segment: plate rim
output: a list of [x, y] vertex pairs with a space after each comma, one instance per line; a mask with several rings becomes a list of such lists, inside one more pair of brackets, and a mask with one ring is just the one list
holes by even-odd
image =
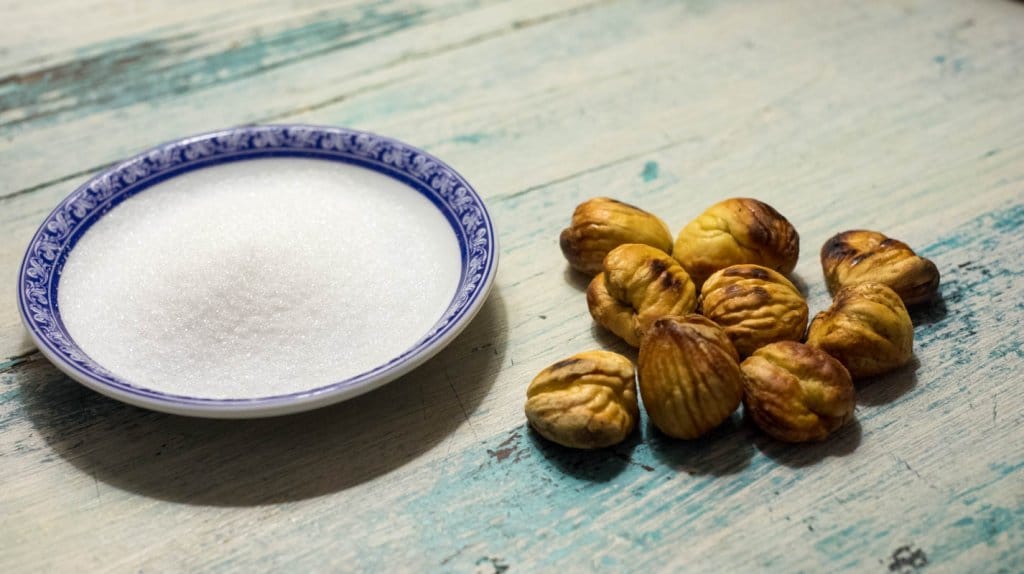
[[[267, 124], [231, 127], [167, 141], [109, 166], [73, 190], [45, 217], [27, 245], [18, 274], [18, 305], [21, 319], [40, 352], [66, 375], [87, 387], [123, 402], [167, 413], [214, 418], [252, 418], [301, 412], [342, 401], [376, 389], [417, 368], [442, 350], [469, 325], [487, 300], [495, 281], [499, 255], [497, 231], [482, 198], [461, 174], [431, 153], [393, 138], [346, 127], [309, 124]], [[303, 157], [340, 162], [368, 169], [395, 180], [430, 200], [450, 224], [460, 249], [460, 280], [444, 313], [424, 335], [403, 352], [376, 367], [333, 383], [292, 393], [246, 398], [202, 398], [157, 391], [119, 380], [80, 349], [61, 322], [56, 293], [64, 263], [82, 235], [116, 205], [166, 179], [218, 164], [271, 157]], [[49, 226], [62, 218], [76, 201], [93, 198], [89, 193], [119, 185], [101, 202], [73, 212], [82, 214], [52, 253], [40, 251]], [[47, 338], [40, 319], [31, 315], [32, 304], [44, 299], [55, 324], [49, 328], [66, 339], [68, 348], [60, 349]], [[72, 360], [74, 352], [97, 367], [97, 373]], [[144, 173], [147, 160], [161, 162], [154, 171]], [[29, 287], [47, 286], [45, 293], [29, 295]], [[50, 265], [43, 278], [30, 279], [39, 273], [41, 263]], [[469, 237], [466, 227], [475, 228], [476, 235]], [[40, 253], [53, 256], [40, 263]], [[467, 215], [460, 220], [459, 205]], [[458, 198], [456, 204], [445, 192]], [[477, 276], [474, 265], [481, 266]]]

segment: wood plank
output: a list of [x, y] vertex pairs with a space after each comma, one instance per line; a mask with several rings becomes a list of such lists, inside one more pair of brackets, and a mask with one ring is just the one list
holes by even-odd
[[[144, 52], [124, 69], [156, 71], [115, 96], [94, 77], [64, 80], [46, 102], [0, 87], [4, 121], [55, 109], [81, 91], [83, 104], [0, 128], [0, 284], [12, 285], [23, 247], [43, 216], [93, 169], [166, 139], [226, 125], [260, 121], [304, 121], [371, 129], [423, 146], [457, 166], [487, 199], [501, 234], [502, 260], [496, 290], [480, 318], [451, 347], [418, 371], [370, 395], [314, 413], [261, 421], [197, 421], [129, 408], [79, 387], [30, 350], [8, 290], [0, 302], [0, 515], [13, 518], [0, 523], [0, 571], [135, 570], [551, 571], [910, 571], [925, 558], [929, 571], [1024, 570], [1024, 420], [1021, 388], [1021, 225], [1024, 220], [1024, 37], [1024, 11], [1013, 2], [882, 2], [620, 1], [387, 3], [371, 16], [362, 3], [300, 3], [292, 10], [254, 0], [235, 11], [190, 3], [150, 3], [134, 12], [93, 2], [68, 5], [67, 20], [47, 27], [47, 7], [12, 3], [24, 25], [0, 43], [0, 76], [115, 60], [123, 50]], [[804, 254], [796, 272], [808, 287], [812, 313], [828, 305], [815, 252], [831, 233], [851, 227], [877, 227], [922, 249], [943, 271], [945, 304], [918, 316], [916, 368], [861, 387], [857, 424], [823, 446], [789, 448], [769, 441], [739, 419], [705, 441], [667, 442], [649, 428], [610, 455], [572, 453], [550, 446], [523, 429], [524, 386], [540, 368], [572, 352], [601, 346], [626, 350], [590, 323], [578, 277], [567, 273], [555, 239], [577, 201], [608, 193], [658, 212], [677, 230], [710, 203], [731, 195], [759, 196], [780, 208], [801, 230]], [[229, 73], [215, 81], [187, 75], [188, 70], [211, 70], [226, 62]], [[61, 28], [76, 18], [82, 22], [80, 35]], [[390, 29], [402, 13], [415, 22]]]
[[[839, 10], [828, 23], [807, 23], [796, 16], [799, 6], [776, 10], [772, 19], [739, 3], [699, 14], [672, 4], [636, 16], [631, 5], [581, 5], [533, 13], [528, 21], [506, 4], [399, 33], [392, 44], [372, 44], [298, 62], [284, 69], [184, 95], [155, 109], [148, 102], [17, 135], [17, 144], [1, 150], [14, 166], [5, 182], [38, 182], [41, 174], [72, 173], [114, 161], [162, 140], [211, 128], [210, 116], [232, 123], [269, 119], [348, 125], [394, 135], [437, 152], [463, 171], [486, 197], [519, 193], [618, 161], [642, 161], [644, 155], [675, 149], [676, 157], [659, 166], [680, 184], [644, 202], [663, 213], [677, 229], [709, 203], [727, 195], [754, 195], [779, 204], [807, 233], [807, 225], [833, 225], [831, 217], [820, 217], [821, 205], [831, 205], [852, 226], [863, 226], [881, 215], [875, 226], [916, 225], [922, 233], [939, 222], [946, 227], [994, 207], [1018, 180], [1024, 134], [1005, 127], [1024, 123], [1024, 108], [998, 102], [1022, 100], [1024, 87], [1013, 81], [1024, 51], [1000, 19], [1020, 18], [1020, 10], [977, 16], [967, 7], [908, 14], [883, 10], [854, 18]], [[0, 252], [0, 280], [12, 278], [32, 228], [84, 175], [0, 200], [0, 224], [11, 227], [14, 241]], [[988, 73], [954, 72], [934, 59], [948, 52], [970, 54], [958, 42], [951, 51], [949, 35], [971, 37], [999, 49], [982, 51], [970, 61]], [[29, 351], [10, 304], [0, 308], [0, 338], [0, 357]], [[901, 211], [909, 201], [928, 206], [926, 195], [970, 189], [970, 197], [925, 208], [944, 210], [930, 218], [906, 218]], [[832, 44], [840, 29], [865, 50], [840, 52], [826, 62], [819, 55]], [[235, 105], [235, 91], [283, 94], [253, 108]], [[891, 46], [904, 40], [910, 16], [918, 40], [893, 55]], [[349, 78], [350, 70], [397, 60], [380, 72]], [[422, 69], [452, 69], [443, 86]], [[407, 48], [432, 38], [442, 46], [406, 54]], [[508, 53], [521, 54], [518, 61], [497, 69], [493, 64]], [[692, 200], [682, 211], [668, 197], [680, 194]], [[339, 85], [355, 95], [332, 104]], [[875, 86], [867, 101], [857, 85]], [[766, 36], [772, 25], [789, 33]], [[454, 87], [474, 86], [465, 98]], [[950, 101], [957, 105], [958, 114], [946, 113]], [[754, 37], [766, 45], [747, 49]], [[871, 41], [884, 33], [889, 41]]]
[[[855, 570], [889, 566], [896, 550], [907, 545], [952, 571], [969, 571], [974, 564], [1020, 565], [1024, 492], [1024, 416], [1017, 408], [1024, 393], [1012, 377], [1024, 352], [1020, 342], [978, 328], [998, 315], [1009, 332], [1020, 332], [1024, 314], [1016, 300], [1024, 275], [1008, 256], [1023, 248], [1024, 205], [972, 220], [922, 251], [958, 272], [943, 284], [944, 305], [918, 316], [917, 367], [861, 387], [857, 423], [825, 445], [797, 448], [772, 442], [738, 420], [708, 439], [691, 443], [666, 440], [644, 424], [641, 436], [610, 455], [572, 452], [549, 445], [522, 428], [521, 399], [528, 373], [504, 363], [518, 352], [507, 344], [519, 335], [502, 291], [464, 337], [426, 368], [368, 397], [306, 415], [250, 422], [200, 421], [142, 411], [105, 399], [70, 382], [43, 360], [26, 362], [3, 373], [0, 451], [5, 453], [5, 484], [20, 486], [3, 494], [4, 509], [21, 509], [14, 550], [73, 544], [106, 568], [249, 569], [268, 565], [267, 547], [294, 567], [338, 566], [374, 571], [412, 567], [466, 571], [488, 560], [526, 570], [615, 571], [625, 566], [716, 572], [722, 569]], [[30, 563], [62, 569], [79, 560], [77, 553], [37, 555], [5, 552], [5, 570]], [[333, 549], [327, 556], [297, 541], [309, 535]], [[545, 325], [584, 323], [554, 309]], [[88, 519], [97, 512], [120, 518], [104, 526]], [[548, 361], [544, 355], [526, 361], [529, 372]]]

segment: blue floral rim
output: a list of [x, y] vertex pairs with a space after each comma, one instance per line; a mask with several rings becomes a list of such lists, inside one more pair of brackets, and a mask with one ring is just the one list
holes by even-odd
[[[152, 148], [101, 173], [71, 193], [47, 216], [30, 242], [18, 275], [18, 304], [23, 320], [39, 347], [67, 373], [141, 400], [171, 405], [224, 408], [266, 406], [352, 390], [372, 380], [403, 372], [412, 364], [426, 359], [422, 356], [455, 335], [483, 304], [496, 272], [497, 243], [493, 223], [480, 197], [455, 170], [426, 152], [393, 139], [346, 128], [305, 125], [270, 125], [238, 127], [182, 139]], [[62, 323], [57, 295], [61, 269], [77, 241], [96, 221], [121, 202], [159, 182], [183, 173], [221, 163], [271, 157], [302, 157], [339, 161], [366, 168], [403, 182], [431, 201], [445, 216], [457, 237], [463, 263], [457, 290], [446, 311], [423, 338], [400, 355], [375, 368], [342, 381], [296, 393], [250, 398], [222, 399], [191, 397], [153, 391], [120, 379], [81, 351]]]

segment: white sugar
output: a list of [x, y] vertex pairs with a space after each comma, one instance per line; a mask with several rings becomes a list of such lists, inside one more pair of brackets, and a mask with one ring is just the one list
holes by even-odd
[[87, 231], [71, 253], [60, 279], [58, 301], [66, 329], [86, 353], [125, 381], [157, 391], [206, 398], [242, 398], [292, 393], [323, 386], [375, 368], [413, 346], [442, 315], [453, 297], [460, 271], [459, 248], [450, 225], [427, 199], [397, 181], [365, 169], [327, 161], [288, 158], [243, 161], [197, 170], [163, 182], [120, 204]]

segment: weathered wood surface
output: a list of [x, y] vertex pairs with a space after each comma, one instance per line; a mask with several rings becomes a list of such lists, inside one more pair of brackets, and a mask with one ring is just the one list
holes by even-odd
[[[0, 571], [314, 570], [495, 572], [580, 571], [737, 571], [1018, 572], [1024, 570], [1024, 303], [1024, 236], [1024, 4], [1011, 1], [589, 1], [302, 2], [150, 2], [127, 5], [95, 1], [2, 2], [6, 33], [0, 36], [0, 283], [0, 408]], [[453, 345], [418, 371], [372, 394], [317, 412], [260, 421], [204, 421], [158, 414], [114, 403], [68, 380], [32, 350], [13, 305], [14, 277], [27, 240], [49, 208], [98, 168], [166, 139], [245, 122], [294, 122], [347, 125], [404, 139], [444, 157], [477, 186], [497, 219], [503, 250], [497, 286], [482, 314]], [[648, 428], [613, 453], [579, 454], [545, 445], [523, 427], [524, 386], [537, 370], [567, 354], [615, 342], [591, 327], [578, 278], [566, 272], [555, 239], [577, 201], [598, 194], [611, 194], [658, 212], [677, 229], [711, 202], [733, 195], [753, 195], [774, 204], [798, 226], [805, 249], [797, 273], [807, 286], [812, 313], [828, 304], [815, 251], [830, 234], [849, 227], [876, 227], [919, 247], [942, 269], [944, 301], [917, 314], [917, 362], [910, 368], [859, 388], [858, 422], [825, 444], [794, 448], [769, 441], [739, 418], [706, 441], [670, 442]]]

